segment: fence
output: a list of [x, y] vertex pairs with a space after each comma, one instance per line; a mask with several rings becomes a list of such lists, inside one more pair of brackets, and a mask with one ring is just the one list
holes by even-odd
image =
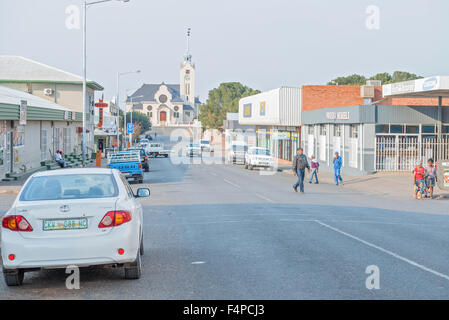
[[436, 161], [448, 159], [449, 157], [449, 139], [447, 136], [439, 138], [420, 136], [376, 136], [375, 163], [376, 171], [412, 171], [418, 160], [425, 162], [431, 158]]

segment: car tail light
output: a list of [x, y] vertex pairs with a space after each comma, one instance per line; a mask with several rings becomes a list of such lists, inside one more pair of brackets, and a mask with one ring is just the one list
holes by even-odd
[[149, 156], [145, 156], [145, 161], [147, 162], [149, 158], [147, 157]]
[[140, 162], [139, 167], [139, 169], [142, 169], [142, 164]]
[[126, 211], [108, 211], [101, 221], [98, 227], [101, 228], [106, 228], [113, 227], [121, 225], [130, 221], [132, 216], [130, 212]]
[[8, 257], [9, 260], [11, 261], [15, 260], [15, 255], [13, 254], [9, 254]]
[[124, 249], [120, 248], [119, 250], [118, 248], [118, 253], [119, 255], [123, 255], [125, 253]]
[[2, 218], [2, 227], [13, 231], [31, 232], [33, 230], [31, 226], [26, 219], [22, 216], [7, 216]]

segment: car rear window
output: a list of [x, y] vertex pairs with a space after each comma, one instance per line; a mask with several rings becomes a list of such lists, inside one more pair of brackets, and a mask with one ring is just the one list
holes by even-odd
[[118, 187], [112, 174], [70, 174], [66, 175], [46, 176], [34, 177], [28, 182], [20, 196], [20, 201], [33, 201], [52, 200], [75, 199], [101, 198], [114, 197], [118, 196]]

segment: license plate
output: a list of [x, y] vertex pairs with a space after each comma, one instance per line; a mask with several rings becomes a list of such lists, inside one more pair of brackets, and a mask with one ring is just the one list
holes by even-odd
[[122, 172], [122, 175], [126, 176], [130, 176], [130, 172]]
[[88, 222], [86, 218], [81, 218], [83, 219], [76, 219], [54, 220], [47, 220], [43, 221], [43, 230], [46, 231], [65, 230], [86, 229], [88, 228]]

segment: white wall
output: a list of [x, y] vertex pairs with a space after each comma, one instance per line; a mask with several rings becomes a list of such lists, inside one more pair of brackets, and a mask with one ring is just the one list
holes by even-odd
[[[300, 126], [301, 120], [301, 89], [294, 87], [283, 87], [276, 89], [241, 99], [239, 102], [239, 124], [246, 125], [262, 125], [285, 126]], [[244, 114], [246, 104], [247, 105], [251, 105], [251, 116], [247, 118]], [[265, 102], [265, 115], [261, 114], [261, 105]]]

